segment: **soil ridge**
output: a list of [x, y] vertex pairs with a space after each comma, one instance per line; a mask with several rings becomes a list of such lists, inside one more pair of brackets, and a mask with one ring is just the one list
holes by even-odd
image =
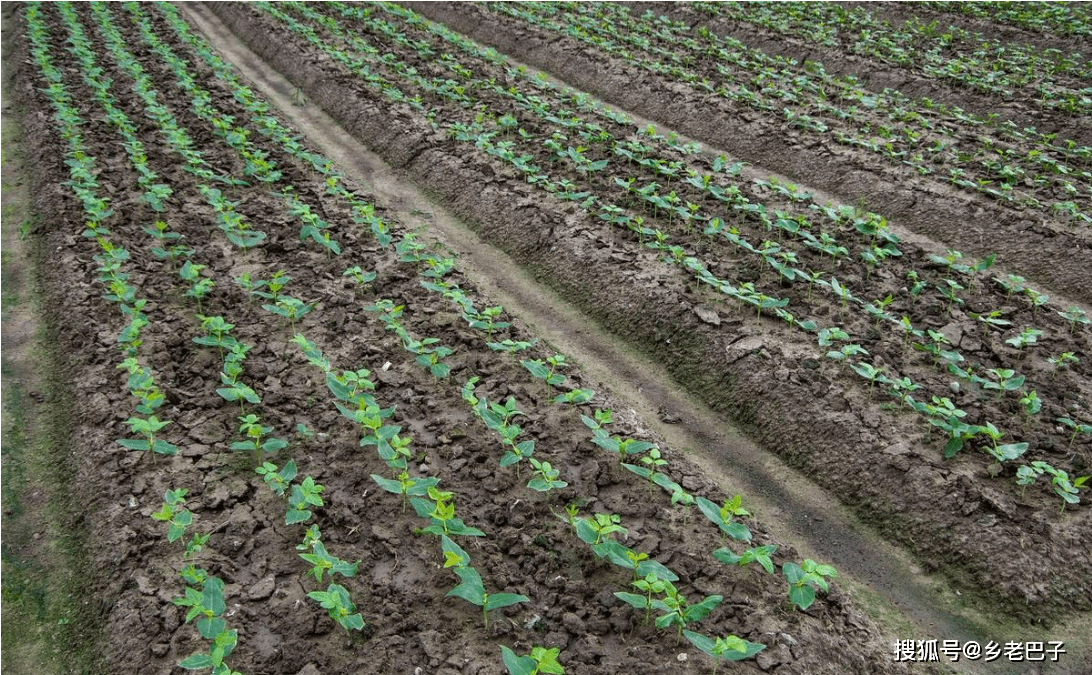
[[[961, 586], [971, 594], [999, 585], [1003, 594], [997, 608], [1016, 618], [1049, 622], [1071, 609], [1088, 610], [1088, 579], [1074, 568], [1072, 559], [1086, 515], [1077, 512], [1063, 526], [1042, 524], [1028, 532], [1038, 553], [1014, 552], [1009, 544], [1021, 531], [983, 487], [944, 467], [909, 464], [894, 456], [885, 466], [833, 475], [824, 469], [832, 462], [854, 463], [857, 456], [877, 456], [871, 433], [847, 433], [847, 429], [864, 429], [854, 414], [832, 415], [814, 404], [808, 385], [771, 343], [732, 347], [739, 338], [704, 324], [690, 310], [698, 301], [676, 277], [642, 295], [625, 291], [629, 279], [617, 265], [601, 264], [610, 253], [587, 245], [577, 219], [535, 197], [528, 186], [504, 178], [488, 164], [463, 155], [439, 134], [418, 123], [405, 108], [356, 97], [353, 79], [329, 75], [312, 56], [296, 49], [292, 40], [278, 41], [262, 20], [235, 3], [217, 3], [210, 6], [247, 45], [293, 81], [358, 139], [425, 185], [459, 216], [478, 224], [479, 233], [525, 265], [533, 275], [650, 356], [666, 363], [676, 378], [716, 410], [739, 422], [757, 441], [779, 449], [783, 457], [858, 508], [860, 515], [922, 556], [933, 557], [957, 577], [960, 569], [971, 576]], [[940, 486], [948, 493], [944, 508], [986, 508], [991, 526], [1000, 525], [1008, 534], [983, 537], [977, 523], [964, 519], [934, 521], [937, 505], [925, 497]], [[845, 444], [820, 452], [813, 443], [816, 438], [838, 439]], [[1044, 567], [1056, 586], [1042, 596], [1033, 590], [1042, 582]], [[786, 425], [782, 420], [785, 409], [797, 410], [796, 424]], [[997, 564], [1013, 565], [1005, 581], [998, 581]], [[769, 372], [783, 373], [776, 383], [770, 381]]]

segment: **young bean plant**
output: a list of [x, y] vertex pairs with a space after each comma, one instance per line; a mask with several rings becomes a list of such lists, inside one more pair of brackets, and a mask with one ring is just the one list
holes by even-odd
[[528, 483], [527, 487], [536, 491], [545, 492], [555, 489], [567, 487], [568, 483], [564, 481], [558, 480], [560, 473], [558, 469], [553, 468], [549, 462], [541, 462], [533, 457], [528, 457], [529, 461], [535, 472], [533, 476]]
[[766, 545], [748, 549], [742, 555], [737, 555], [727, 548], [718, 549], [713, 552], [713, 556], [725, 564], [732, 565], [744, 566], [752, 562], [758, 562], [768, 573], [773, 574], [775, 569], [771, 557], [777, 548], [776, 545]]
[[722, 538], [726, 535], [737, 541], [750, 541], [752, 535], [748, 528], [741, 523], [732, 522], [734, 516], [751, 516], [750, 512], [742, 507], [742, 498], [739, 494], [725, 501], [723, 505], [718, 507], [715, 503], [708, 499], [700, 496], [696, 498], [697, 506], [702, 513], [721, 530]]
[[171, 423], [167, 420], [160, 421], [155, 415], [149, 415], [146, 419], [138, 417], [130, 417], [125, 423], [129, 425], [133, 433], [144, 436], [139, 439], [117, 439], [116, 442], [127, 449], [144, 451], [154, 459], [154, 454], [171, 455], [177, 454], [178, 448], [169, 442], [155, 438], [158, 432]]
[[247, 441], [238, 441], [231, 444], [230, 449], [234, 451], [247, 451], [252, 453], [255, 467], [260, 467], [262, 463], [262, 453], [272, 453], [288, 447], [287, 441], [280, 438], [262, 438], [273, 431], [273, 427], [261, 425], [258, 416], [254, 414], [238, 417], [241, 423], [239, 431], [245, 435]]
[[166, 490], [164, 504], [160, 510], [152, 514], [152, 519], [169, 523], [168, 541], [173, 543], [184, 535], [186, 527], [192, 524], [192, 513], [184, 507], [185, 499], [188, 490], [184, 488], [174, 490]]
[[490, 611], [517, 604], [531, 601], [527, 596], [509, 593], [497, 593], [491, 594], [486, 591], [480, 575], [475, 568], [468, 566], [453, 568], [462, 581], [445, 595], [459, 597], [473, 604], [481, 607], [484, 627], [488, 629], [488, 619]]
[[502, 659], [510, 675], [564, 675], [565, 669], [558, 663], [557, 659], [560, 653], [560, 648], [546, 648], [538, 646], [534, 646], [528, 655], [519, 656], [506, 646], [501, 645]]
[[798, 609], [805, 610], [813, 604], [818, 588], [828, 592], [827, 577], [837, 577], [837, 572], [832, 566], [819, 564], [812, 560], [806, 558], [802, 564], [787, 561], [782, 567], [782, 572], [789, 584], [789, 598]]
[[348, 632], [350, 630], [362, 630], [365, 624], [361, 613], [355, 613], [356, 607], [351, 601], [348, 590], [337, 584], [330, 584], [326, 591], [314, 591], [307, 594], [309, 598], [319, 603], [322, 608], [326, 609], [331, 617]]
[[721, 661], [737, 661], [753, 657], [766, 647], [762, 644], [749, 642], [734, 635], [729, 635], [722, 638], [714, 638], [689, 630], [684, 630], [683, 635], [697, 648], [714, 659], [713, 675], [716, 675], [717, 669]]

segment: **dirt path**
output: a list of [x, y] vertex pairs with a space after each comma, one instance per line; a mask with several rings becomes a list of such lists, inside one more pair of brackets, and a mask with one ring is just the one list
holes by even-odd
[[425, 219], [431, 233], [458, 254], [469, 277], [521, 317], [552, 345], [573, 357], [591, 377], [604, 382], [646, 420], [682, 415], [679, 424], [658, 424], [654, 430], [674, 446], [693, 449], [691, 458], [728, 490], [755, 496], [766, 525], [804, 552], [828, 560], [854, 577], [859, 596], [875, 603], [874, 612], [885, 614], [892, 628], [902, 634], [923, 634], [985, 640], [984, 635], [1005, 632], [985, 617], [959, 608], [959, 599], [938, 580], [924, 575], [903, 553], [864, 526], [809, 481], [726, 426], [723, 419], [680, 390], [663, 368], [625, 349], [580, 312], [535, 281], [508, 256], [492, 247], [365, 147], [353, 140], [315, 105], [298, 106], [293, 103], [294, 86], [241, 44], [206, 6], [185, 5], [186, 14], [224, 55], [234, 62], [291, 121], [350, 174], [366, 182], [403, 222]]
[[[5, 611], [19, 582], [23, 607], [40, 607], [19, 645], [27, 673], [58, 649], [88, 675], [93, 653], [114, 672], [175, 673], [181, 659], [205, 647], [177, 604], [181, 551], [152, 518], [167, 488], [185, 488], [196, 528], [209, 534], [195, 560], [224, 588], [225, 617], [241, 638], [230, 664], [246, 674], [384, 673], [407, 668], [443, 675], [496, 672], [499, 644], [559, 646], [570, 672], [607, 675], [651, 666], [664, 673], [706, 672], [704, 659], [646, 624], [612, 590], [632, 577], [580, 547], [571, 508], [621, 519], [626, 543], [678, 578], [681, 592], [719, 598], [702, 631], [739, 633], [767, 648], [738, 672], [830, 675], [920, 672], [890, 657], [894, 639], [1066, 640], [1067, 655], [1033, 674], [1080, 673], [1087, 656], [1087, 551], [1075, 550], [1091, 513], [1076, 507], [1059, 517], [1044, 495], [990, 480], [978, 452], [942, 461], [926, 423], [882, 408], [868, 387], [814, 358], [814, 337], [718, 297], [662, 253], [556, 197], [458, 136], [453, 127], [506, 110], [480, 83], [521, 84], [486, 57], [480, 79], [468, 78], [466, 105], [448, 104], [421, 88], [369, 90], [321, 51], [272, 25], [253, 5], [30, 6], [36, 59], [58, 63], [57, 85], [69, 92], [96, 184], [115, 209], [104, 239], [78, 235], [83, 216], [52, 122], [35, 61], [9, 49], [23, 33], [5, 24], [5, 64], [30, 64], [19, 91], [35, 112], [25, 114], [30, 176], [11, 180], [5, 141], [4, 406]], [[488, 587], [526, 594], [522, 605], [485, 616], [444, 595], [455, 579], [379, 472], [397, 471], [399, 454], [369, 453], [365, 414], [374, 410], [403, 436], [403, 475], [439, 480], [482, 539], [464, 540]], [[313, 516], [333, 554], [363, 564], [345, 576], [365, 626], [342, 632], [307, 596], [316, 586], [296, 553], [321, 535], [291, 523], [282, 501], [230, 442], [248, 410], [275, 425], [262, 432], [291, 437], [270, 459], [321, 483], [325, 501]], [[743, 495], [750, 546], [768, 545], [776, 566], [810, 557], [840, 569], [829, 592], [803, 611], [787, 602], [783, 575], [713, 562], [708, 551], [731, 542], [682, 499], [722, 499]], [[7, 360], [31, 343], [18, 281], [38, 274], [9, 260], [13, 229], [7, 202], [20, 184], [31, 187], [43, 226], [30, 225], [45, 307], [64, 308], [51, 344], [69, 355], [63, 371], [23, 359], [13, 370]], [[148, 163], [172, 191], [165, 212], [136, 190], [138, 161], [117, 142], [122, 118], [147, 121], [154, 106], [132, 86], [158, 88], [176, 129], [188, 130], [224, 192], [196, 184], [158, 110], [140, 131]], [[123, 449], [136, 381], [118, 372], [117, 344], [150, 377], [178, 454], [152, 462]], [[381, 45], [380, 77], [445, 75], [441, 61], [384, 42], [401, 27], [439, 52], [449, 46], [395, 18], [392, 25], [361, 21], [350, 29]], [[607, 449], [587, 416], [600, 407], [616, 412], [608, 432], [661, 447], [665, 494], [638, 475], [637, 456]], [[161, 218], [213, 289], [202, 307], [145, 224]], [[278, 269], [307, 315], [290, 321], [256, 300], [251, 283]], [[516, 466], [498, 453], [485, 398], [520, 407]], [[237, 251], [214, 227], [213, 192], [266, 239]], [[722, 275], [751, 265], [698, 236], [690, 238], [652, 219]], [[1091, 397], [1081, 370], [1035, 383], [1051, 404]], [[263, 93], [256, 99], [178, 22], [180, 11]], [[234, 326], [233, 371], [201, 335], [215, 313]], [[525, 484], [530, 451], [563, 470], [551, 493]], [[137, 341], [125, 342], [128, 302], [138, 296], [150, 322]], [[541, 382], [531, 362], [560, 352], [569, 358], [558, 382]], [[334, 256], [300, 230], [300, 205], [318, 214]], [[845, 323], [881, 360], [899, 356], [870, 327]], [[1027, 667], [1001, 662], [959, 665], [960, 673], [1028, 673]], [[64, 565], [11, 570], [11, 551]], [[21, 513], [19, 470], [47, 462], [40, 482], [28, 481]], [[804, 309], [808, 318], [845, 317], [825, 298]], [[510, 326], [484, 328], [475, 307], [493, 307]], [[58, 418], [23, 416], [26, 401], [50, 403]], [[906, 363], [914, 380], [932, 388], [922, 356]], [[431, 366], [414, 355], [431, 342], [447, 351]], [[285, 10], [334, 14], [356, 6], [330, 4]], [[81, 49], [80, 24], [102, 69], [92, 68]], [[241, 382], [253, 386], [248, 405], [230, 403]], [[348, 280], [354, 263], [374, 272], [372, 282]], [[360, 396], [337, 393], [357, 378], [368, 378]], [[878, 287], [903, 273], [884, 267], [872, 279]], [[519, 133], [533, 140], [542, 128], [524, 117]], [[107, 276], [130, 278], [134, 296], [120, 282], [102, 293]], [[86, 554], [57, 547], [87, 535]], [[1060, 454], [1053, 429], [1034, 439]], [[912, 319], [939, 329], [937, 311]], [[272, 156], [275, 177], [251, 160]], [[549, 106], [569, 96], [541, 88]], [[104, 252], [125, 262], [108, 270]], [[434, 505], [414, 499], [418, 517]], [[114, 105], [100, 94], [113, 81]], [[848, 264], [837, 275], [857, 283]], [[333, 402], [359, 403], [357, 414]]]

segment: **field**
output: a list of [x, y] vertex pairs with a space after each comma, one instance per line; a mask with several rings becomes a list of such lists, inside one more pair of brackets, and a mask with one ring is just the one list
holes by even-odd
[[[4, 585], [5, 665], [14, 672], [278, 674], [417, 673], [1075, 673], [1086, 672], [1092, 621], [1092, 327], [1092, 71], [1086, 54], [1092, 15], [1082, 4], [806, 3], [25, 3], [5, 5]], [[38, 359], [11, 355], [29, 331], [15, 318], [14, 284], [37, 297]], [[1002, 656], [929, 659], [923, 641], [994, 644]], [[12, 250], [27, 262], [26, 283], [14, 276]]]

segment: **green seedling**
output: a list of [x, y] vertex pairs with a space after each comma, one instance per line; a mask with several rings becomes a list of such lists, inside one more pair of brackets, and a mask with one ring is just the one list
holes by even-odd
[[1001, 314], [1001, 310], [995, 310], [985, 314], [977, 314], [973, 312], [969, 312], [970, 316], [980, 322], [988, 326], [999, 328], [1010, 326], [1011, 322], [1000, 318]]
[[296, 430], [298, 434], [307, 439], [312, 439], [316, 437], [316, 432], [308, 427], [305, 423], [299, 422], [296, 426]]
[[476, 316], [466, 317], [471, 328], [487, 331], [488, 339], [492, 340], [494, 330], [510, 327], [510, 323], [495, 320], [503, 313], [503, 307], [498, 306], [485, 308], [481, 313]]
[[469, 554], [450, 538], [445, 535], [441, 535], [441, 546], [445, 557], [444, 566], [445, 569], [455, 567], [467, 567], [470, 563], [470, 558]]
[[[360, 443], [362, 447], [366, 445], [376, 445], [378, 454], [392, 471], [394, 475], [407, 469], [409, 460], [413, 454], [410, 448], [413, 439], [408, 436], [400, 436], [401, 427], [394, 425], [384, 425], [375, 429], [375, 434], [364, 436]], [[368, 428], [380, 423], [380, 411], [372, 406], [363, 411], [357, 411], [354, 416]]]
[[311, 508], [324, 505], [321, 494], [324, 490], [324, 486], [317, 484], [311, 476], [307, 476], [302, 482], [293, 485], [289, 499], [289, 508], [286, 512], [285, 524], [289, 525], [308, 521], [312, 516]]
[[510, 353], [514, 353], [528, 349], [534, 346], [535, 341], [530, 342], [522, 341], [514, 341], [510, 339], [506, 339], [500, 342], [488, 342], [487, 346], [494, 351], [502, 351]]
[[141, 228], [145, 233], [162, 242], [175, 241], [181, 239], [182, 235], [178, 233], [168, 231], [169, 224], [162, 220], [155, 220], [153, 224]]
[[1064, 352], [1055, 357], [1048, 357], [1047, 360], [1054, 368], [1052, 376], [1060, 370], [1066, 369], [1071, 365], [1079, 362], [1079, 358], [1072, 352]]
[[551, 511], [555, 517], [568, 525], [572, 534], [577, 535], [577, 524], [580, 505], [576, 501], [566, 504], [564, 515]]
[[348, 411], [342, 410], [343, 414], [351, 412], [351, 418], [367, 430], [360, 440], [360, 447], [376, 446], [378, 454], [397, 476], [398, 471], [406, 469], [406, 460], [410, 453], [407, 446], [413, 441], [409, 438], [404, 438], [397, 436], [401, 430], [400, 426], [383, 424], [383, 419], [393, 412], [393, 409], [381, 410], [374, 406], [369, 406], [362, 410]]
[[505, 114], [497, 119], [498, 126], [504, 131], [505, 137], [507, 137], [510, 131], [515, 128], [518, 127], [519, 123], [517, 118], [510, 114]]
[[1079, 491], [1089, 487], [1085, 484], [1092, 476], [1084, 476], [1071, 480], [1066, 472], [1055, 468], [1047, 462], [1035, 461], [1028, 465], [1024, 465], [1017, 470], [1017, 484], [1025, 488], [1036, 480], [1038, 476], [1046, 473], [1052, 477], [1052, 486], [1055, 492], [1062, 500], [1061, 512], [1063, 513], [1067, 504], [1078, 504], [1080, 500]]
[[[598, 433], [593, 436], [592, 441], [595, 444], [604, 449], [617, 454], [620, 462], [624, 462], [627, 457], [645, 452], [655, 447], [654, 443], [632, 439], [623, 439], [619, 436], [608, 437], [604, 431], [597, 429]], [[586, 424], [588, 424], [588, 419], [584, 418]]]
[[903, 406], [912, 406], [914, 402], [912, 393], [920, 389], [920, 385], [913, 383], [907, 376], [889, 381], [891, 388], [889, 392], [892, 396], [898, 399]]
[[871, 399], [875, 383], [878, 381], [882, 384], [890, 384], [891, 380], [883, 375], [884, 370], [883, 367], [876, 367], [871, 364], [863, 362], [851, 364], [851, 368], [860, 376], [869, 381], [869, 401]]
[[195, 264], [187, 260], [180, 270], [180, 275], [183, 280], [190, 282], [191, 286], [184, 294], [188, 297], [192, 297], [196, 299], [198, 303], [198, 309], [199, 315], [202, 311], [202, 300], [211, 292], [215, 285], [215, 281], [213, 279], [201, 276], [200, 272], [206, 267], [205, 265]]
[[681, 504], [686, 507], [695, 503], [694, 497], [686, 492], [684, 488], [658, 469], [668, 463], [662, 458], [658, 448], [653, 447], [648, 453], [641, 457], [641, 461], [644, 466], [639, 466], [622, 462], [622, 467], [650, 481], [650, 490], [652, 485], [657, 485], [664, 489], [671, 497], [672, 505]]
[[967, 284], [969, 289], [971, 290], [974, 278], [974, 274], [985, 272], [992, 268], [997, 258], [996, 254], [990, 254], [985, 257], [977, 261], [969, 267]]
[[[806, 297], [806, 301], [810, 302], [811, 296], [816, 282], [821, 282], [821, 278], [826, 272], [822, 270], [806, 270], [805, 273], [808, 283], [808, 291]], [[797, 270], [799, 276], [799, 269], [798, 271]]]
[[653, 596], [664, 593], [669, 581], [654, 572], [650, 572], [642, 578], [634, 580], [631, 585], [644, 594], [640, 595], [626, 592], [614, 592], [616, 597], [636, 608], [646, 610], [643, 623], [648, 624], [653, 606]]
[[426, 245], [416, 240], [416, 233], [410, 232], [405, 235], [402, 240], [396, 243], [396, 251], [400, 254], [399, 258], [400, 262], [422, 263], [424, 261]]
[[861, 345], [855, 344], [842, 345], [838, 350], [831, 350], [826, 353], [826, 357], [830, 359], [842, 363], [842, 369], [852, 356], [863, 355], [868, 355], [868, 352]]
[[[339, 401], [350, 403], [356, 406], [356, 410], [366, 410], [370, 407], [377, 407], [377, 403], [374, 397], [369, 392], [374, 391], [376, 386], [370, 378], [371, 372], [366, 369], [359, 369], [355, 371], [344, 371], [339, 375], [328, 368], [323, 368], [326, 372], [326, 385]], [[318, 359], [322, 365], [329, 364], [323, 356]], [[347, 411], [342, 408], [342, 413], [351, 418]]]
[[1055, 419], [1065, 426], [1073, 430], [1073, 432], [1068, 442], [1067, 447], [1071, 447], [1078, 434], [1088, 435], [1092, 434], [1092, 425], [1076, 422], [1070, 418], [1066, 417], [1059, 417]]
[[927, 420], [933, 425], [945, 431], [949, 437], [944, 449], [944, 458], [950, 459], [960, 452], [966, 442], [982, 431], [982, 427], [969, 425], [962, 422], [967, 413], [957, 407], [947, 398], [933, 397], [932, 405], [928, 404], [922, 404], [922, 410], [931, 417]]
[[476, 528], [467, 526], [461, 519], [455, 517], [454, 493], [441, 491], [434, 486], [427, 489], [427, 498], [414, 497], [410, 501], [418, 517], [430, 519], [430, 525], [420, 530], [420, 532], [437, 536], [485, 536], [484, 532]]
[[907, 277], [908, 285], [905, 289], [910, 296], [912, 305], [915, 300], [924, 290], [929, 285], [923, 280], [921, 280], [918, 274], [914, 269], [907, 272]]
[[450, 365], [443, 363], [439, 360], [454, 353], [453, 349], [442, 345], [431, 346], [439, 342], [439, 338], [426, 338], [419, 342], [413, 340], [403, 341], [407, 349], [413, 353], [418, 354], [415, 360], [417, 364], [428, 369], [434, 377], [443, 378], [450, 374]]
[[835, 342], [850, 339], [850, 335], [845, 331], [838, 327], [820, 329], [818, 333], [818, 343], [820, 347], [825, 347], [830, 346]]
[[425, 278], [433, 278], [438, 279], [443, 277], [452, 272], [455, 268], [455, 257], [443, 258], [438, 258], [431, 256], [426, 256], [423, 261], [426, 269], [420, 275]]
[[663, 612], [655, 621], [657, 628], [664, 629], [673, 625], [678, 627], [677, 640], [681, 641], [685, 627], [708, 616], [723, 600], [723, 596], [719, 595], [708, 596], [698, 603], [693, 605], [687, 604], [685, 596], [681, 595], [671, 582], [665, 581], [664, 598], [652, 600], [653, 609]]
[[586, 403], [594, 397], [594, 390], [574, 389], [570, 391], [554, 397], [552, 402], [557, 403], [581, 404]]
[[[215, 577], [208, 577], [202, 572], [194, 571], [195, 576], [190, 581], [201, 579], [201, 590], [187, 586], [183, 597], [171, 600], [175, 605], [189, 608], [185, 619], [186, 623], [196, 619], [195, 627], [204, 639], [214, 639], [226, 629], [226, 623], [221, 617], [226, 608], [223, 593], [224, 585], [223, 581]], [[183, 577], [187, 576], [184, 570]]]
[[1026, 279], [1020, 276], [1009, 274], [1003, 279], [998, 277], [994, 277], [994, 281], [1007, 291], [1009, 298], [1014, 293], [1023, 293], [1026, 289], [1025, 283]]
[[546, 364], [541, 360], [525, 360], [520, 362], [535, 378], [543, 380], [548, 384], [552, 386], [558, 386], [565, 382], [565, 377], [555, 372], [558, 368], [566, 365], [564, 355], [557, 354], [548, 358]]
[[879, 322], [885, 318], [889, 318], [894, 319], [886, 314], [886, 309], [894, 300], [893, 295], [889, 294], [885, 298], [879, 299], [865, 306], [866, 311], [876, 319], [875, 327], [879, 327]]
[[169, 259], [172, 265], [180, 259], [187, 258], [194, 253], [194, 249], [181, 244], [175, 244], [167, 247], [155, 247], [151, 249], [152, 254], [159, 260], [164, 260]]
[[1026, 377], [1022, 375], [1016, 375], [1015, 371], [1010, 369], [988, 369], [987, 372], [997, 379], [997, 382], [989, 381], [985, 381], [982, 385], [984, 389], [994, 390], [998, 391], [997, 398], [999, 402], [1004, 392], [1017, 390], [1024, 385]]
[[928, 353], [933, 356], [933, 363], [934, 367], [939, 367], [942, 358], [949, 362], [961, 362], [963, 358], [958, 351], [952, 351], [944, 350], [942, 346], [951, 344], [947, 337], [940, 332], [927, 329], [926, 334], [930, 340], [929, 344], [917, 343], [912, 344], [913, 349]]
[[232, 669], [223, 662], [231, 653], [237, 645], [238, 639], [238, 630], [224, 630], [210, 638], [212, 642], [208, 652], [195, 653], [178, 663], [179, 667], [189, 670], [200, 670], [208, 668], [212, 668], [213, 675], [243, 675]]
[[1042, 401], [1038, 396], [1035, 390], [1031, 390], [1020, 399], [1020, 403], [1026, 416], [1029, 418], [1040, 413], [1042, 406]]
[[259, 296], [262, 294], [261, 289], [267, 286], [268, 282], [263, 280], [252, 280], [249, 273], [245, 273], [240, 276], [233, 279], [237, 286], [248, 294], [248, 296]]
[[500, 466], [505, 467], [516, 464], [518, 478], [520, 468], [519, 463], [525, 458], [531, 458], [535, 448], [535, 442], [531, 438], [517, 443], [516, 439], [521, 431], [521, 426], [513, 424], [502, 425], [499, 431], [502, 441], [506, 445], [506, 450], [500, 461]]
[[462, 582], [445, 595], [459, 597], [473, 604], [481, 607], [484, 627], [488, 629], [488, 619], [490, 611], [517, 604], [531, 601], [528, 597], [522, 595], [509, 593], [500, 593], [490, 594], [486, 592], [480, 575], [475, 568], [469, 566], [453, 568]]
[[192, 513], [184, 508], [185, 496], [188, 492], [184, 487], [176, 490], [166, 490], [165, 495], [165, 502], [160, 510], [152, 514], [152, 519], [169, 523], [168, 541], [173, 543], [184, 535], [186, 527], [192, 524]]
[[826, 577], [837, 577], [837, 572], [832, 566], [819, 564], [812, 560], [806, 559], [799, 565], [793, 562], [786, 562], [782, 567], [782, 572], [790, 586], [788, 594], [795, 607], [804, 610], [808, 609], [814, 602], [817, 590], [821, 589], [826, 593], [829, 589]]
[[710, 500], [700, 496], [696, 498], [697, 505], [703, 514], [721, 530], [722, 538], [726, 535], [738, 541], [751, 541], [751, 533], [747, 527], [740, 523], [732, 522], [733, 517], [740, 517], [751, 516], [750, 512], [742, 507], [742, 498], [739, 494], [725, 501], [723, 505], [718, 507], [715, 503]]
[[774, 565], [771, 559], [772, 554], [777, 550], [776, 545], [765, 545], [748, 549], [741, 555], [737, 555], [727, 548], [718, 549], [713, 552], [713, 556], [725, 564], [743, 566], [756, 561], [770, 574], [774, 574]]
[[945, 267], [948, 272], [956, 271], [965, 274], [970, 274], [970, 268], [960, 262], [964, 258], [961, 252], [953, 250], [947, 250], [946, 256], [930, 255], [930, 260]]
[[348, 632], [350, 630], [362, 630], [365, 623], [360, 613], [355, 613], [356, 607], [351, 601], [348, 590], [338, 584], [330, 584], [326, 591], [316, 591], [308, 593], [309, 598], [319, 603], [322, 608], [326, 609], [331, 617]]
[[426, 496], [429, 489], [434, 487], [439, 483], [439, 479], [434, 477], [419, 479], [411, 479], [406, 470], [402, 470], [396, 480], [384, 478], [372, 473], [371, 478], [383, 489], [394, 494], [402, 495], [402, 512], [404, 513], [409, 496]]
[[205, 346], [217, 347], [222, 360], [225, 348], [232, 349], [238, 342], [228, 334], [235, 326], [227, 322], [220, 316], [207, 317], [199, 314], [198, 318], [201, 323], [201, 329], [207, 334], [193, 338], [193, 342]]
[[[280, 291], [291, 281], [291, 277], [283, 270], [279, 270], [273, 274], [269, 282], [258, 280], [254, 282], [251, 294], [261, 298], [271, 300], [276, 304], [280, 298]], [[267, 288], [269, 292], [258, 290], [263, 287]]]
[[328, 553], [321, 541], [315, 539], [310, 542], [311, 553], [303, 553], [298, 555], [313, 566], [307, 573], [314, 576], [318, 582], [322, 583], [322, 578], [327, 572], [332, 576], [337, 573], [348, 578], [356, 575], [360, 562], [350, 563]]
[[667, 567], [655, 560], [651, 559], [647, 553], [634, 551], [617, 543], [616, 549], [607, 556], [613, 564], [633, 570], [633, 582], [649, 575], [654, 575], [658, 578], [674, 581], [678, 581], [678, 576]]
[[519, 656], [506, 646], [501, 644], [502, 660], [505, 665], [509, 675], [564, 675], [565, 669], [558, 663], [557, 658], [560, 653], [560, 648], [546, 648], [538, 646], [533, 646], [529, 655]]
[[297, 319], [300, 319], [311, 311], [317, 303], [306, 303], [296, 298], [290, 296], [282, 295], [276, 300], [276, 304], [263, 304], [262, 307], [272, 313], [283, 317], [289, 319], [293, 333], [295, 333], [295, 323]]
[[944, 279], [945, 285], [937, 285], [936, 287], [941, 296], [945, 298], [948, 302], [945, 309], [946, 314], [950, 315], [953, 304], [963, 305], [964, 301], [957, 295], [960, 291], [965, 290], [963, 286], [957, 282], [951, 279]]
[[832, 276], [830, 282], [830, 288], [842, 301], [841, 305], [843, 313], [845, 312], [849, 300], [859, 301], [851, 292], [850, 289], [844, 286], [838, 282], [837, 278]]
[[312, 524], [305, 532], [303, 540], [295, 548], [301, 551], [310, 551], [316, 542], [321, 542], [321, 533], [317, 525]]
[[183, 555], [184, 560], [193, 560], [203, 549], [212, 533], [207, 534], [195, 533], [186, 545], [186, 549]]
[[291, 483], [297, 475], [297, 467], [294, 460], [289, 460], [279, 471], [277, 466], [269, 462], [264, 463], [255, 469], [256, 473], [263, 477], [264, 482], [269, 486], [271, 490], [279, 496], [283, 496]]
[[667, 460], [663, 459], [659, 449], [653, 446], [640, 460], [643, 466], [628, 464], [623, 462], [622, 466], [628, 470], [646, 479], [650, 482], [650, 495], [651, 493], [651, 484], [659, 484], [666, 490], [673, 492], [669, 485], [676, 485], [665, 475], [659, 470], [668, 464]]
[[239, 432], [243, 433], [248, 440], [233, 442], [229, 448], [234, 451], [248, 451], [253, 453], [255, 467], [262, 465], [261, 456], [263, 452], [270, 453], [286, 448], [288, 444], [286, 440], [278, 438], [268, 438], [263, 441], [263, 436], [273, 431], [273, 427], [262, 426], [257, 415], [251, 414], [237, 418], [242, 422], [239, 428]]
[[1001, 445], [998, 444], [1004, 433], [996, 428], [991, 422], [987, 421], [984, 426], [979, 427], [980, 431], [991, 439], [992, 445], [986, 448], [987, 452], [995, 459], [998, 464], [1015, 459], [1022, 455], [1029, 448], [1029, 443], [1025, 442]]
[[627, 530], [620, 524], [620, 516], [615, 514], [595, 513], [591, 519], [578, 518], [575, 522], [577, 536], [594, 548], [612, 539], [613, 535], [618, 534], [627, 535]]
[[594, 412], [594, 419], [581, 414], [581, 421], [590, 429], [594, 432], [607, 433], [602, 430], [605, 425], [613, 423], [612, 415], [612, 411], [608, 409], [604, 410], [596, 409]]
[[178, 448], [169, 442], [157, 439], [156, 434], [171, 422], [166, 420], [161, 421], [153, 414], [144, 419], [134, 416], [125, 421], [130, 427], [133, 433], [143, 435], [142, 439], [117, 439], [116, 442], [123, 447], [132, 450], [138, 450], [146, 452], [154, 458], [154, 454], [171, 455], [177, 454]]
[[364, 272], [360, 266], [355, 266], [345, 270], [343, 276], [351, 277], [362, 290], [366, 290], [368, 286], [375, 280], [377, 276], [376, 272]]
[[716, 675], [717, 669], [721, 661], [737, 661], [753, 657], [764, 649], [765, 645], [750, 642], [731, 634], [722, 638], [713, 638], [685, 629], [682, 634], [696, 647], [714, 659], [713, 675]]
[[1085, 326], [1089, 325], [1090, 321], [1083, 309], [1075, 306], [1071, 306], [1064, 311], [1057, 311], [1058, 315], [1069, 322], [1069, 331], [1071, 335], [1078, 325]]
[[249, 402], [253, 405], [257, 405], [261, 403], [261, 399], [252, 388], [237, 379], [237, 374], [229, 373], [221, 373], [221, 380], [225, 387], [219, 388], [215, 391], [226, 401], [231, 402], [239, 402], [241, 411], [245, 410], [245, 403]]
[[1004, 341], [1010, 345], [1021, 351], [1026, 347], [1037, 343], [1037, 338], [1043, 335], [1043, 331], [1030, 327], [1025, 327], [1022, 332], [1018, 335]]
[[1049, 296], [1031, 288], [1027, 288], [1024, 293], [1028, 297], [1032, 304], [1033, 316], [1037, 313], [1037, 309], [1049, 302]]
[[532, 457], [528, 457], [529, 461], [535, 473], [528, 483], [526, 487], [541, 492], [547, 492], [553, 489], [557, 489], [567, 487], [568, 483], [564, 481], [558, 480], [559, 474], [559, 470], [552, 467], [549, 462], [542, 462]]

